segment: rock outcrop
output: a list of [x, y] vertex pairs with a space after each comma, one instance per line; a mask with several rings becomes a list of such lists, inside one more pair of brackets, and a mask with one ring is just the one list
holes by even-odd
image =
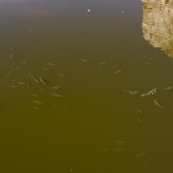
[[143, 35], [145, 39], [145, 40], [149, 41], [150, 44], [155, 47], [160, 48], [165, 51], [168, 56], [173, 57], [173, 0], [142, 0], [144, 4], [143, 9], [143, 21], [142, 23]]

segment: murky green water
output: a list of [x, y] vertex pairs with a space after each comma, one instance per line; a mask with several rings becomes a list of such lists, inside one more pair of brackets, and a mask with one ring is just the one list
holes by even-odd
[[[94, 0], [83, 1], [79, 0], [42, 0], [38, 1], [28, 0], [13, 0], [4, 1], [0, 0], [0, 66], [1, 70], [0, 77], [1, 82], [0, 105], [0, 172], [5, 173], [64, 173], [69, 172], [92, 173], [111, 173], [115, 172], [126, 173], [171, 173], [173, 169], [172, 163], [173, 145], [172, 133], [173, 111], [173, 97], [172, 92], [173, 80], [172, 76], [173, 70], [172, 48], [173, 32], [172, 26], [173, 12], [171, 1], [160, 4], [148, 1], [127, 0], [120, 1]], [[147, 93], [156, 87], [158, 92], [142, 97], [140, 96]], [[140, 91], [134, 94], [130, 91]], [[162, 90], [169, 86], [168, 90]]]

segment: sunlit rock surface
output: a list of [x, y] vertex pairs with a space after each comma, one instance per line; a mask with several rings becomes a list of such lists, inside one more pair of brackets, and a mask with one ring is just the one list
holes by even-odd
[[160, 48], [165, 51], [168, 56], [173, 57], [173, 0], [142, 0], [144, 4], [143, 9], [143, 21], [142, 23], [143, 35], [145, 39], [145, 40], [149, 41], [150, 44], [155, 47]]

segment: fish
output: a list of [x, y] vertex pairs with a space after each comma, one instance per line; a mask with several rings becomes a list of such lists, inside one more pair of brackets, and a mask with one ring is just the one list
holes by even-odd
[[120, 151], [129, 150], [131, 148], [127, 147], [129, 148], [115, 148], [114, 151]]
[[173, 86], [169, 86], [171, 87], [164, 88], [163, 90], [169, 90], [173, 89]]
[[142, 123], [150, 123], [150, 122], [139, 119], [136, 120]]
[[9, 67], [11, 68], [15, 65], [13, 64]]
[[10, 60], [14, 57], [15, 53], [12, 53], [10, 56]]
[[52, 65], [50, 66], [56, 65], [52, 63], [48, 63], [48, 65]]
[[44, 68], [42, 69], [46, 71], [50, 70], [51, 69]]
[[110, 148], [106, 148], [102, 149], [102, 151], [108, 151], [109, 149]]
[[35, 94], [31, 94], [35, 97], [39, 97], [39, 96]]
[[11, 76], [9, 75], [8, 75], [3, 78], [7, 78]]
[[45, 91], [41, 88], [40, 90], [43, 92]]
[[20, 64], [26, 64], [28, 62], [26, 61], [25, 61]]
[[15, 86], [11, 85], [12, 88], [16, 88], [18, 86]]
[[15, 69], [16, 71], [20, 69], [21, 68], [17, 68]]
[[145, 64], [150, 65], [152, 64], [148, 62], [144, 62]]
[[130, 142], [120, 141], [116, 141], [116, 143], [123, 144], [128, 143]]
[[42, 109], [40, 108], [39, 108], [36, 106], [33, 107], [38, 110], [38, 109]]
[[145, 114], [139, 109], [137, 109], [137, 111], [143, 114]]
[[61, 77], [69, 76], [67, 74], [57, 74]]
[[102, 62], [98, 64], [100, 65], [104, 65], [110, 62], [111, 61], [106, 61], [108, 62]]
[[117, 64], [119, 65], [115, 65], [111, 68], [116, 68], [121, 66], [123, 64]]
[[13, 72], [14, 71], [9, 71], [8, 74]]
[[31, 75], [31, 73], [29, 73], [28, 77], [32, 76]]
[[40, 77], [39, 79], [41, 83], [45, 84], [46, 85], [45, 81]]
[[153, 94], [157, 92], [157, 88], [155, 88], [153, 89], [147, 93], [145, 94], [141, 94], [141, 97], [145, 97], [144, 96]]
[[120, 69], [115, 72], [116, 74], [122, 71], [122, 69]]
[[56, 93], [52, 93], [52, 95], [58, 97], [58, 98], [62, 98], [69, 97], [69, 95], [61, 95]]
[[9, 52], [13, 50], [17, 48], [15, 47], [11, 47], [13, 48], [10, 48], [8, 52]]
[[64, 86], [56, 86], [54, 87], [50, 88], [56, 90], [63, 87]]
[[134, 95], [140, 92], [138, 91], [128, 91], [124, 89], [123, 88], [124, 91], [132, 95]]
[[87, 63], [91, 61], [89, 61], [84, 59], [80, 59], [81, 61]]
[[29, 85], [27, 83], [27, 88], [30, 89]]
[[33, 29], [33, 27], [29, 29], [28, 32], [29, 34]]
[[153, 150], [149, 151], [148, 151], [140, 153], [134, 156], [137, 158], [143, 157], [153, 152]]
[[136, 84], [136, 82], [134, 82], [133, 87], [134, 88]]
[[39, 102], [41, 101], [34, 100], [34, 102], [39, 104], [43, 104], [45, 102]]
[[29, 83], [19, 82], [18, 83], [18, 84], [25, 85], [27, 85]]
[[160, 105], [158, 101], [155, 99], [154, 100], [155, 105], [160, 107], [163, 108], [164, 108], [164, 107]]
[[37, 79], [33, 78], [34, 81], [38, 83], [40, 83]]
[[123, 60], [127, 58], [119, 58], [119, 60]]

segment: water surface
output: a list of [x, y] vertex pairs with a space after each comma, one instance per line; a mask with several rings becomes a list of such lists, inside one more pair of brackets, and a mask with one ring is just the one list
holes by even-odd
[[[113, 1], [99, 0], [89, 1], [69, 0], [58, 1], [52, 0], [40, 0], [36, 1], [30, 0], [6, 1], [0, 0], [0, 18], [1, 22], [0, 33], [0, 66], [1, 70], [0, 77], [1, 81], [0, 124], [1, 147], [0, 172], [9, 173], [16, 172], [21, 173], [25, 172], [50, 173], [59, 172], [63, 173], [70, 172], [94, 173], [131, 172], [135, 173], [172, 172], [173, 168], [172, 163], [173, 143], [172, 136], [173, 90], [162, 90], [173, 85], [172, 78], [173, 67], [172, 52], [172, 6], [168, 3], [159, 4], [134, 0]], [[156, 87], [158, 92], [141, 98], [141, 94], [145, 94]], [[140, 91], [133, 96], [127, 91]], [[154, 100], [158, 101], [162, 108], [154, 104]], [[62, 97], [55, 97], [58, 93]], [[161, 6], [162, 11], [157, 10]], [[157, 20], [154, 16], [160, 16]], [[45, 83], [41, 82], [40, 77]]]

